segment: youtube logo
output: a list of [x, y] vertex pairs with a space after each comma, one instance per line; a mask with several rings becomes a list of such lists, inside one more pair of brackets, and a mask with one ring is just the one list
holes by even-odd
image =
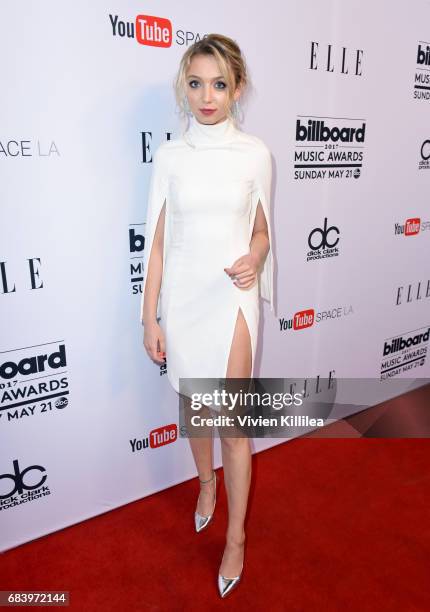
[[171, 21], [165, 18], [146, 15], [138, 15], [136, 18], [136, 39], [140, 44], [145, 45], [161, 47], [170, 47], [172, 43], [172, 26]]
[[160, 47], [171, 47], [173, 38], [172, 33], [172, 23], [168, 18], [140, 14], [136, 16], [135, 21], [127, 21], [119, 19], [118, 15], [114, 15], [110, 14], [109, 17], [112, 28], [112, 35], [116, 37], [133, 39], [142, 45]]

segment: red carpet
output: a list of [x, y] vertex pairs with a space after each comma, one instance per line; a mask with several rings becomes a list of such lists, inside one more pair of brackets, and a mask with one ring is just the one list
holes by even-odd
[[253, 478], [248, 517], [243, 582], [226, 600], [220, 600], [216, 586], [216, 577], [223, 550], [226, 524], [226, 500], [223, 482], [217, 503], [214, 522], [200, 534], [194, 533], [193, 516], [198, 487], [196, 479], [8, 551], [1, 556], [1, 589], [69, 590], [71, 600], [70, 609], [87, 611], [140, 610], [212, 610], [225, 609], [315, 611], [327, 610], [388, 611], [430, 610], [428, 582], [430, 565], [429, 476], [429, 444], [427, 439], [312, 439], [300, 438], [253, 456]]

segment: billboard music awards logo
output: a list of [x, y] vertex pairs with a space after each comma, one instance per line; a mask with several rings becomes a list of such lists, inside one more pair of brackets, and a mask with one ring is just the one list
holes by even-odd
[[332, 117], [298, 116], [296, 122], [294, 164], [294, 179], [301, 180], [349, 179], [360, 177], [363, 160], [366, 122], [362, 119], [349, 119]]
[[176, 424], [168, 424], [151, 431], [147, 437], [138, 439], [136, 438], [129, 440], [132, 452], [142, 451], [148, 448], [155, 449], [172, 443], [176, 441], [178, 437], [178, 428]]
[[133, 295], [137, 294], [141, 295], [142, 291], [143, 276], [144, 272], [143, 267], [143, 254], [145, 243], [145, 238], [141, 230], [147, 223], [130, 223], [128, 232], [129, 236], [130, 266], [130, 273], [131, 291]]
[[413, 92], [413, 99], [430, 100], [430, 43], [425, 41], [419, 41], [416, 54], [416, 61]]
[[30, 140], [11, 139], [9, 140], [0, 140], [0, 159], [13, 157], [17, 158], [30, 157], [50, 157], [54, 155], [59, 157], [60, 153], [56, 144], [54, 141], [44, 143], [39, 140], [34, 141]]
[[311, 261], [324, 259], [334, 257], [339, 255], [338, 245], [340, 232], [338, 227], [333, 225], [327, 228], [328, 220], [326, 216], [324, 219], [323, 227], [316, 227], [312, 229], [308, 237], [308, 246], [310, 250], [307, 252], [306, 261]]
[[384, 340], [382, 351], [383, 359], [381, 363], [381, 367], [380, 380], [391, 378], [415, 368], [424, 366], [428, 350], [430, 331], [430, 327], [426, 327], [401, 334]]
[[127, 21], [120, 19], [118, 15], [109, 14], [109, 18], [112, 31], [112, 36], [116, 37], [133, 39], [139, 44], [146, 46], [154, 46], [164, 48], [171, 47], [173, 43], [181, 46], [185, 45], [187, 46], [202, 39], [204, 35], [201, 35], [195, 32], [180, 29], [173, 31], [172, 23], [168, 18], [141, 14], [137, 15], [133, 21]]
[[31, 465], [21, 468], [18, 459], [14, 459], [12, 463], [12, 472], [0, 473], [0, 511], [7, 510], [25, 503], [31, 502], [51, 494], [49, 487], [46, 483], [47, 478], [46, 467], [39, 465]]
[[420, 148], [420, 160], [418, 165], [418, 169], [421, 170], [425, 170], [430, 168], [430, 139], [426, 139], [422, 144]]
[[37, 414], [48, 414], [63, 409], [68, 405], [69, 385], [67, 370], [66, 349], [63, 341], [57, 341], [21, 348], [8, 350], [1, 353], [0, 366], [0, 424], [3, 422], [18, 421], [25, 417], [33, 416]]
[[296, 312], [292, 317], [288, 319], [279, 317], [280, 331], [294, 330], [299, 331], [311, 327], [316, 323], [338, 320], [347, 316], [354, 314], [352, 305], [346, 306], [336, 306], [330, 309], [318, 311], [315, 315], [315, 310], [312, 308]]

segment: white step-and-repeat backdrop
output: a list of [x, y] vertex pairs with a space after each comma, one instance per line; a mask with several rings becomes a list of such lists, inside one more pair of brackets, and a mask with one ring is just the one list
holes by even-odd
[[[276, 318], [262, 301], [261, 334], [255, 374], [260, 377], [366, 378], [374, 382], [365, 403], [372, 405], [414, 387], [429, 374], [430, 262], [430, 2], [353, 1], [299, 0], [237, 3], [221, 0], [209, 12], [205, 3], [116, 1], [17, 2], [2, 2], [0, 180], [1, 213], [0, 234], [0, 547], [2, 551], [194, 477], [196, 473], [187, 439], [178, 432], [178, 402], [164, 369], [147, 358], [139, 316], [147, 197], [153, 151], [165, 138], [178, 136], [182, 127], [175, 108], [172, 82], [186, 46], [213, 31], [233, 37], [244, 51], [254, 88], [247, 104], [243, 129], [264, 139], [274, 155], [272, 222], [274, 230]], [[172, 29], [167, 44], [148, 44], [145, 27], [156, 22]], [[260, 439], [252, 442], [255, 453], [285, 439]], [[220, 465], [219, 439], [216, 440], [216, 466]]]

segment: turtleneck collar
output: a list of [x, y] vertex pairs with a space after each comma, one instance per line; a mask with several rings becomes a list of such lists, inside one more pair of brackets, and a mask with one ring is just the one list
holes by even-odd
[[189, 129], [184, 133], [184, 138], [191, 146], [224, 144], [232, 138], [235, 133], [235, 127], [233, 121], [228, 117], [222, 121], [215, 124], [204, 124], [199, 122], [193, 114], [190, 120]]

